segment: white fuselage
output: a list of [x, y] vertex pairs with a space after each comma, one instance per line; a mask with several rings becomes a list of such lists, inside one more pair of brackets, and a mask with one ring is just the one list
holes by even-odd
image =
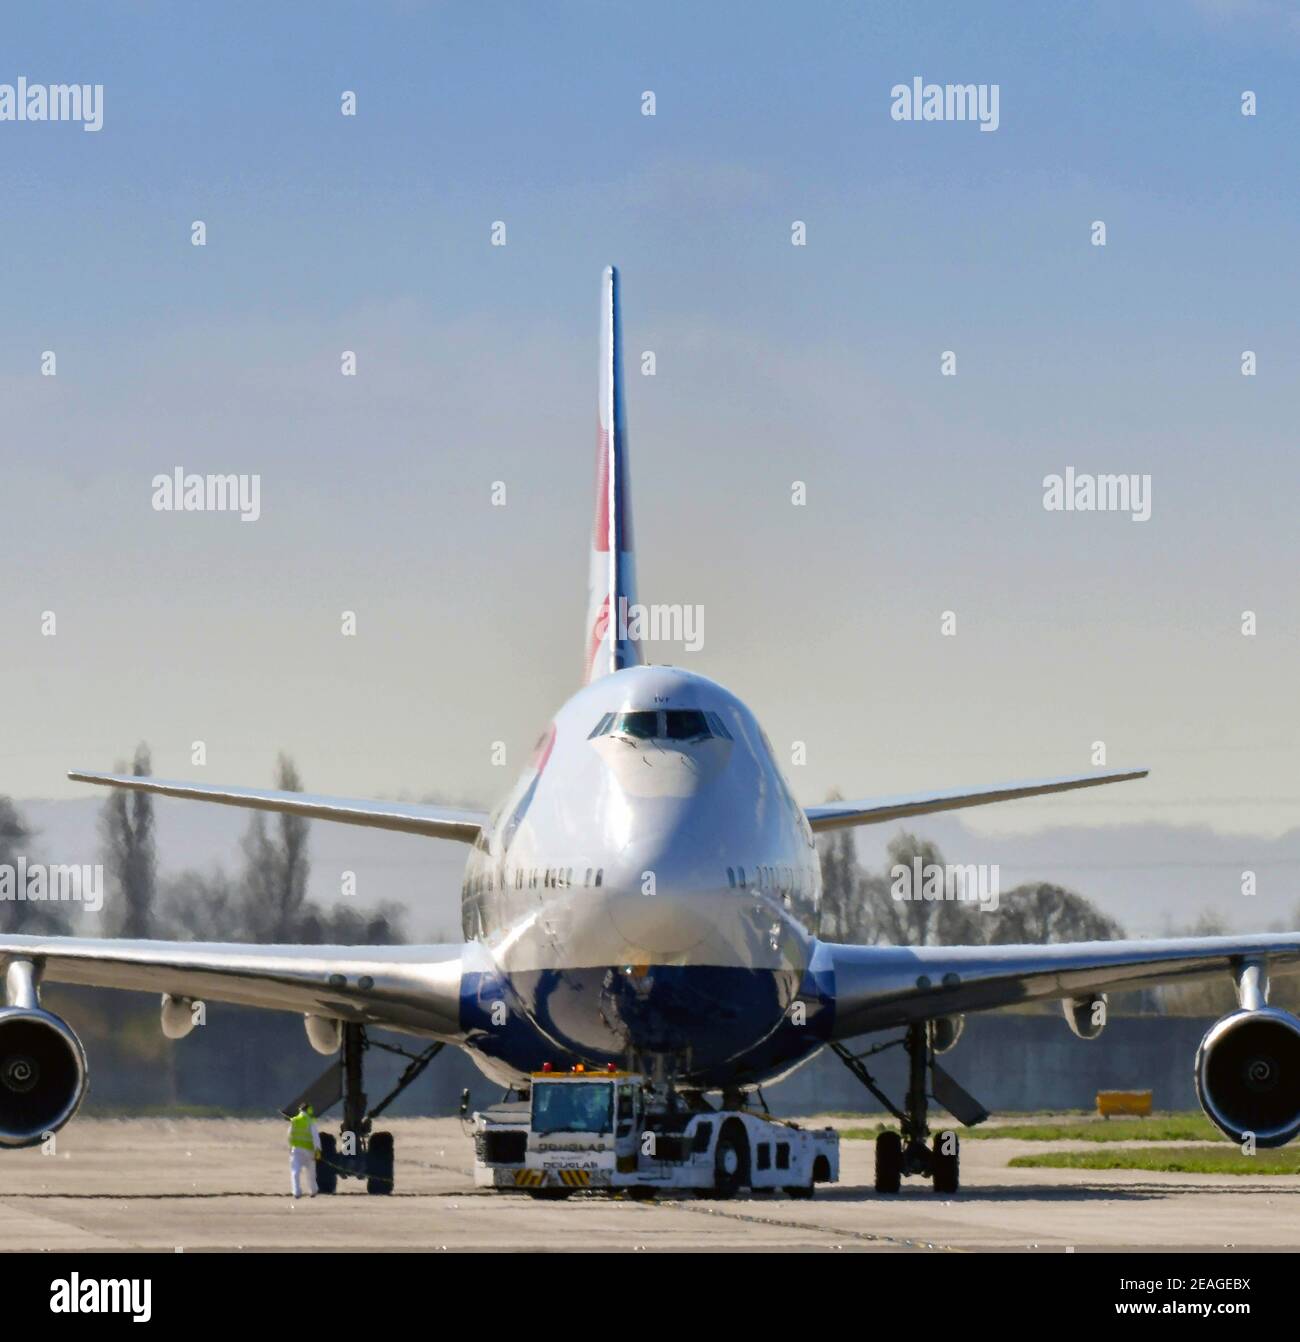
[[[484, 945], [504, 988], [505, 1009], [525, 1015], [547, 1059], [654, 1063], [677, 1075], [694, 1075], [739, 1058], [779, 1028], [809, 965], [809, 921], [820, 899], [820, 872], [813, 835], [753, 714], [733, 695], [707, 678], [675, 668], [636, 666], [594, 680], [566, 702], [541, 740], [533, 761], [495, 812], [470, 855], [463, 894], [464, 935]], [[503, 1055], [516, 1073], [540, 1057], [521, 1031]], [[680, 736], [702, 720], [705, 731], [689, 739]]]

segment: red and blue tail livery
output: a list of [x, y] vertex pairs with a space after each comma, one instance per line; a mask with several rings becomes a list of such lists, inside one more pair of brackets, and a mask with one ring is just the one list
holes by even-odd
[[629, 609], [636, 599], [635, 565], [632, 529], [622, 352], [620, 277], [616, 266], [604, 270], [602, 286], [595, 519], [590, 564], [585, 682], [642, 662], [639, 641], [627, 637]]

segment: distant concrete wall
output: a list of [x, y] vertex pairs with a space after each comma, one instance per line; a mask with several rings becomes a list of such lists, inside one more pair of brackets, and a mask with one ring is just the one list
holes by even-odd
[[[1086, 1109], [1094, 1107], [1098, 1089], [1150, 1089], [1157, 1109], [1197, 1109], [1193, 1075], [1195, 1051], [1212, 1020], [1183, 1017], [1112, 1017], [1099, 1039], [1084, 1041], [1071, 1034], [1062, 1016], [990, 1014], [969, 1017], [957, 1047], [940, 1057], [940, 1066], [991, 1111]], [[765, 1093], [772, 1111], [793, 1116], [836, 1111], [879, 1112], [880, 1106], [833, 1054], [825, 1052]], [[905, 1054], [899, 1047], [866, 1062], [868, 1070], [891, 1098], [901, 1098], [906, 1086]], [[871, 1036], [847, 1043], [859, 1054], [881, 1038]]]
[[[181, 1041], [166, 1040], [160, 1032], [158, 996], [52, 986], [43, 993], [43, 1004], [66, 1018], [85, 1045], [91, 1082], [83, 1110], [86, 1114], [128, 1112], [202, 1106], [234, 1114], [273, 1114], [303, 1091], [333, 1062], [309, 1047], [301, 1016], [215, 1004], [207, 1006], [206, 1022]], [[462, 1088], [469, 1086], [476, 1099], [497, 1099], [500, 1093], [461, 1051], [448, 1046], [387, 1111], [397, 1117], [456, 1113]], [[366, 1055], [365, 1082], [369, 1103], [376, 1104], [392, 1089], [408, 1060], [375, 1047]], [[376, 1030], [371, 1039], [419, 1053], [432, 1041]]]
[[[324, 1070], [330, 1061], [310, 1049], [299, 1017], [212, 1004], [206, 1023], [181, 1042], [162, 1039], [156, 997], [51, 988], [45, 1002], [68, 1019], [86, 1044], [91, 1077], [86, 1113], [205, 1105], [232, 1113], [274, 1113]], [[1077, 1040], [1059, 1014], [1040, 1016], [995, 1014], [969, 1017], [957, 1047], [941, 1058], [941, 1066], [991, 1111], [1092, 1108], [1099, 1089], [1151, 1089], [1158, 1109], [1196, 1108], [1192, 1069], [1196, 1049], [1211, 1020], [1180, 1017], [1114, 1017], [1097, 1041]], [[831, 1111], [879, 1112], [879, 1105], [834, 1055], [825, 1052], [764, 1093], [774, 1113], [795, 1116]], [[448, 1047], [389, 1111], [402, 1116], [455, 1114], [462, 1089], [468, 1087], [475, 1106], [499, 1098], [501, 1088], [486, 1078], [462, 1052]], [[372, 1104], [389, 1092], [406, 1060], [372, 1048], [367, 1056], [366, 1087]], [[901, 1098], [904, 1087], [904, 1053], [893, 1048], [866, 1064], [888, 1095]], [[418, 1052], [422, 1041], [377, 1031], [373, 1037]], [[859, 1052], [881, 1039], [870, 1036], [849, 1043]]]

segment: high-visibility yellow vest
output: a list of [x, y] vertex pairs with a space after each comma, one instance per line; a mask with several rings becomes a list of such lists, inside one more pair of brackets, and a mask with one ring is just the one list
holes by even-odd
[[290, 1120], [289, 1135], [289, 1144], [291, 1148], [314, 1150], [315, 1143], [313, 1139], [312, 1130], [313, 1121], [311, 1116], [300, 1112]]

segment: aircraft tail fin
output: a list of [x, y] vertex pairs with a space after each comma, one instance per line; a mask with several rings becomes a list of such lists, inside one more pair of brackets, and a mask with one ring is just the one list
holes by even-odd
[[622, 359], [620, 275], [614, 266], [606, 267], [602, 278], [596, 510], [590, 563], [585, 682], [641, 662], [640, 641], [626, 637], [630, 606], [636, 601], [635, 567], [633, 550]]

